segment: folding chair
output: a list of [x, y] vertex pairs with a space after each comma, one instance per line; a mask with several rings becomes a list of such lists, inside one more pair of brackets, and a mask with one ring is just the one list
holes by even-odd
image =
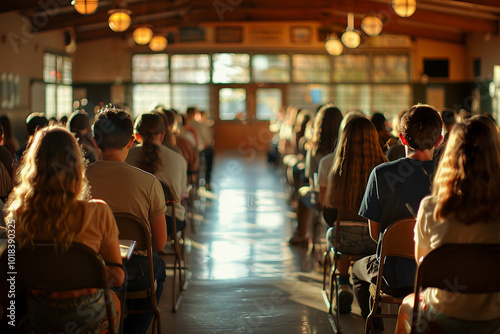
[[[22, 248], [17, 248], [15, 256], [16, 286], [16, 293], [20, 293], [22, 289], [50, 291], [67, 291], [90, 288], [103, 289], [105, 298], [108, 328], [109, 333], [115, 333], [115, 327], [111, 295], [109, 290], [105, 264], [101, 256], [88, 246], [74, 241], [69, 248], [63, 252], [52, 243], [36, 242], [34, 247], [27, 246]], [[7, 259], [7, 250], [2, 253], [2, 268], [6, 269]], [[60, 324], [59, 331], [65, 331], [66, 323]], [[80, 309], [75, 305], [75, 314]], [[53, 326], [50, 330], [56, 330]]]
[[[411, 334], [415, 334], [419, 333], [420, 309], [420, 295], [423, 290], [427, 288], [435, 288], [461, 294], [484, 294], [500, 292], [500, 244], [447, 244], [439, 247], [428, 253], [420, 264], [418, 268], [415, 286], [414, 312], [412, 320]], [[428, 318], [425, 323], [429, 323]]]
[[155, 328], [156, 328], [158, 334], [162, 334], [161, 327], [161, 323], [160, 312], [157, 304], [153, 262], [153, 256], [151, 236], [151, 230], [149, 224], [140, 220], [138, 217], [130, 213], [114, 213], [119, 232], [120, 239], [136, 240], [135, 250], [139, 250], [146, 253], [148, 260], [148, 266], [150, 281], [150, 286], [144, 290], [134, 291], [127, 291], [125, 288], [125, 292], [118, 294], [122, 299], [124, 304], [126, 300], [135, 299], [140, 299], [149, 298], [152, 306], [150, 310], [125, 310], [123, 314], [137, 314], [152, 313], [154, 314], [153, 323], [153, 333]]
[[384, 282], [383, 284], [384, 266], [385, 258], [390, 256], [414, 259], [415, 250], [414, 235], [415, 218], [407, 218], [398, 221], [392, 224], [387, 228], [382, 237], [381, 253], [380, 257], [379, 270], [376, 283], [370, 286], [370, 301], [371, 311], [366, 320], [365, 334], [373, 333], [373, 318], [377, 317], [382, 318], [397, 318], [397, 314], [387, 313], [377, 313], [380, 303], [400, 305], [405, 297], [393, 296], [383, 292]]
[[[324, 272], [323, 273], [323, 285], [322, 290], [323, 298], [328, 309], [328, 313], [332, 318], [335, 333], [342, 333], [342, 330], [340, 322], [340, 314], [338, 305], [334, 309], [333, 304], [334, 296], [336, 304], [339, 299], [339, 292], [340, 294], [339, 284], [337, 284], [337, 279], [338, 275], [337, 270], [338, 261], [349, 261], [351, 264], [360, 259], [368, 255], [355, 255], [343, 254], [338, 250], [340, 243], [340, 236], [341, 222], [340, 218], [343, 210], [339, 210], [337, 214], [338, 218], [335, 223], [335, 241], [333, 247], [325, 250], [323, 257]], [[329, 284], [327, 284], [327, 277], [329, 271]]]
[[[179, 201], [171, 188], [168, 184], [161, 182], [165, 197], [166, 205], [172, 207], [172, 232], [169, 236], [171, 242], [172, 250], [161, 254], [164, 256], [170, 256], [174, 258], [174, 262], [172, 266], [166, 266], [167, 269], [173, 269], [173, 280], [172, 289], [173, 293], [172, 298], [173, 305], [172, 306], [172, 312], [175, 313], [179, 306], [181, 299], [181, 294], [185, 287], [185, 279], [187, 275], [184, 275], [184, 279], [183, 280], [182, 270], [186, 274], [187, 270], [186, 262], [183, 258], [184, 250], [181, 250], [180, 242], [177, 231], [176, 222], [175, 204]], [[176, 280], [178, 270], [179, 282], [179, 290], [177, 293]], [[185, 240], [183, 240], [183, 249], [185, 246]]]

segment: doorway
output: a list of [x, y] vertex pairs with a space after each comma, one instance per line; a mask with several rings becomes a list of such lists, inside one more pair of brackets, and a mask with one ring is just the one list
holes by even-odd
[[237, 85], [233, 84], [231, 85], [214, 85], [212, 94], [215, 98], [213, 110], [217, 110], [215, 123], [216, 145], [216, 151], [233, 150], [237, 150], [239, 154], [246, 155], [254, 155], [258, 153], [267, 151], [272, 137], [269, 127], [270, 121], [276, 118], [285, 102], [286, 96], [286, 92], [285, 85], [271, 84], [253, 84]]

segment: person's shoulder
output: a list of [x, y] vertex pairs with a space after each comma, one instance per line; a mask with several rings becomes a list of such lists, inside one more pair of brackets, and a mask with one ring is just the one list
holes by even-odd
[[87, 201], [80, 201], [80, 202], [86, 210], [88, 212], [98, 212], [96, 213], [103, 212], [112, 212], [109, 206], [104, 200], [100, 199], [91, 199]]

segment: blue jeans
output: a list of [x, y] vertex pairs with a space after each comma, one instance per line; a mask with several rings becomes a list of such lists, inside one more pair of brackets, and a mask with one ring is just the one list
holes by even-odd
[[[138, 291], [150, 287], [150, 282], [147, 257], [138, 255], [133, 255], [126, 265], [127, 271], [129, 267], [131, 271], [128, 276], [127, 283], [127, 291]], [[146, 333], [150, 323], [153, 318], [153, 313], [149, 314], [129, 314], [124, 320], [123, 333]], [[153, 263], [154, 277], [157, 282], [156, 295], [157, 303], [159, 303], [166, 277], [165, 266], [163, 262], [155, 252], [153, 255]], [[126, 300], [126, 306], [128, 310], [139, 310], [152, 309], [150, 298], [143, 298], [145, 299]]]
[[[370, 238], [368, 226], [341, 226], [339, 233], [339, 241], [340, 243], [338, 251], [344, 254], [353, 255], [366, 255], [375, 254], [377, 245], [371, 237]], [[327, 239], [329, 248], [333, 246], [335, 241], [335, 227], [330, 227], [327, 232]]]

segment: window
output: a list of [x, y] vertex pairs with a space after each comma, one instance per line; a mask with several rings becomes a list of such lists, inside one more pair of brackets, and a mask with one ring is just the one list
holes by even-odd
[[141, 114], [152, 111], [154, 107], [158, 105], [162, 105], [167, 108], [170, 108], [171, 103], [170, 98], [170, 84], [140, 84], [133, 86], [133, 112], [134, 118]]
[[71, 58], [50, 53], [45, 53], [43, 60], [43, 79], [46, 84], [45, 89], [45, 114], [46, 118], [55, 117], [58, 119], [65, 115], [69, 116], [73, 110], [72, 102], [73, 98], [72, 79], [72, 63]]
[[293, 81], [299, 83], [330, 83], [330, 60], [328, 56], [322, 55], [301, 55], [297, 54], [292, 56], [293, 70]]
[[212, 83], [248, 83], [250, 80], [250, 56], [246, 54], [219, 53], [212, 56], [213, 66], [213, 74]]
[[343, 55], [341, 56], [334, 57], [333, 66], [333, 78], [334, 82], [344, 83], [345, 82], [368, 82], [369, 78], [369, 57], [366, 55]]
[[132, 56], [132, 81], [135, 83], [165, 83], [169, 82], [168, 77], [169, 73], [168, 68], [168, 54], [137, 54]]
[[209, 110], [209, 85], [172, 85], [172, 108], [176, 109], [179, 113], [185, 113], [187, 108], [188, 107], [192, 106], [196, 107], [200, 110]]
[[271, 120], [277, 118], [282, 107], [282, 93], [281, 89], [277, 88], [261, 88], [256, 90], [256, 116], [257, 120]]
[[290, 63], [289, 56], [285, 54], [278, 54], [276, 55], [256, 55], [252, 56], [252, 79], [254, 82], [267, 83], [288, 83], [290, 80]]
[[298, 85], [290, 85], [287, 96], [288, 96], [287, 104], [307, 109], [313, 112], [315, 112], [318, 106], [324, 104], [331, 102], [329, 85], [319, 84], [314, 84], [308, 85], [304, 84]]
[[399, 82], [409, 82], [409, 59], [408, 55], [373, 55], [372, 72], [372, 82], [390, 82], [394, 83]]
[[409, 97], [411, 92], [410, 85], [398, 84], [400, 85], [373, 85], [373, 96], [372, 109], [374, 112], [377, 111], [383, 113], [387, 116], [388, 115], [394, 116], [398, 114], [402, 109], [408, 109], [409, 105]]
[[193, 83], [204, 84], [210, 82], [210, 57], [206, 53], [201, 55], [173, 55], [171, 58], [171, 81], [177, 83]]
[[246, 118], [246, 90], [241, 88], [234, 89], [232, 88], [223, 88], [219, 90], [219, 120], [239, 120], [244, 121]]
[[355, 109], [363, 111], [370, 110], [371, 105], [370, 102], [370, 85], [366, 84], [336, 84], [334, 87], [334, 103], [340, 110], [345, 111], [349, 111]]

